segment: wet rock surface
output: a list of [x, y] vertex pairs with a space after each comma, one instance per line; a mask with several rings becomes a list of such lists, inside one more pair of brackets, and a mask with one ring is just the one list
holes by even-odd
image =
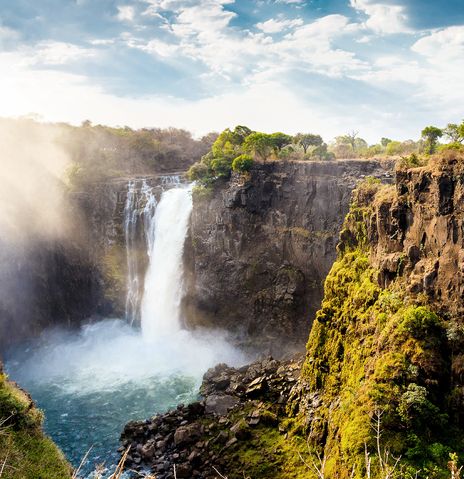
[[299, 376], [303, 357], [299, 355], [287, 360], [278, 361], [271, 358], [264, 359], [240, 368], [232, 368], [222, 363], [211, 369], [205, 374], [200, 391], [202, 399], [189, 405], [180, 405], [175, 409], [147, 420], [131, 422], [126, 425], [121, 436], [121, 453], [130, 448], [125, 465], [128, 470], [141, 471], [150, 471], [156, 475], [157, 479], [186, 478], [210, 479], [219, 477], [218, 473], [230, 467], [227, 463], [227, 454], [252, 437], [259, 426], [277, 426], [279, 415], [284, 413], [290, 393]]

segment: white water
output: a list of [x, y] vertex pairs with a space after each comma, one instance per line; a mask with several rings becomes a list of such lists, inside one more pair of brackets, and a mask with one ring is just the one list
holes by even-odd
[[226, 337], [219, 332], [203, 331], [193, 332], [182, 329], [179, 308], [182, 295], [182, 254], [192, 205], [190, 187], [180, 187], [173, 179], [167, 186], [175, 186], [163, 192], [158, 205], [152, 189], [144, 182], [138, 193], [135, 184], [129, 183], [125, 215], [125, 228], [128, 251], [128, 286], [139, 295], [138, 275], [135, 246], [137, 221], [143, 219], [149, 257], [141, 309], [142, 331], [129, 325], [137, 313], [137, 296], [128, 297], [127, 321], [107, 320], [85, 326], [78, 333], [66, 331], [46, 331], [40, 340], [28, 348], [13, 351], [6, 364], [9, 374], [29, 391], [46, 414], [46, 429], [76, 466], [90, 447], [94, 446], [85, 467], [86, 473], [92, 471], [94, 464], [104, 461], [111, 467], [117, 460], [118, 438], [124, 423], [132, 419], [141, 419], [196, 397], [202, 376], [208, 368], [222, 362], [232, 365], [244, 364], [248, 359], [228, 343]]
[[138, 307], [139, 285], [139, 277], [137, 256], [135, 246], [138, 214], [137, 205], [136, 183], [132, 180], [128, 185], [128, 191], [124, 214], [124, 227], [127, 258], [127, 268], [128, 272], [127, 279], [127, 290], [125, 314], [127, 321], [132, 325], [136, 319]]
[[179, 311], [183, 288], [182, 253], [192, 207], [191, 188], [172, 188], [163, 193], [149, 228], [148, 247], [149, 265], [145, 279], [141, 316], [141, 323], [143, 336], [150, 340], [171, 335], [180, 331], [180, 324]]

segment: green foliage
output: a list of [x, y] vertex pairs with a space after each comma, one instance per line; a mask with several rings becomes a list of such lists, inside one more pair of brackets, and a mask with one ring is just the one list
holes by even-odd
[[280, 150], [284, 147], [292, 143], [293, 139], [293, 137], [289, 135], [280, 132], [276, 132], [271, 134], [270, 137], [275, 150], [279, 151]]
[[243, 144], [243, 151], [254, 156], [259, 158], [264, 161], [268, 158], [275, 148], [275, 143], [271, 135], [265, 133], [255, 132], [248, 136], [245, 140]]
[[243, 154], [234, 159], [232, 163], [232, 167], [233, 171], [240, 172], [248, 172], [251, 168], [252, 167], [254, 162], [252, 158], [249, 155]]
[[308, 148], [312, 146], [317, 147], [321, 146], [323, 144], [323, 140], [321, 136], [316, 134], [308, 133], [298, 133], [294, 138], [295, 143], [301, 145], [306, 155]]
[[419, 167], [424, 166], [428, 163], [428, 157], [423, 155], [419, 155], [415, 153], [410, 154], [412, 155], [401, 157], [397, 162], [396, 167], [400, 169], [406, 169]]
[[451, 143], [457, 143], [461, 144], [464, 140], [464, 121], [460, 124], [448, 123], [448, 124], [443, 130], [443, 134], [450, 139]]
[[433, 154], [436, 150], [437, 143], [439, 138], [443, 136], [443, 132], [441, 129], [434, 126], [428, 126], [423, 129], [420, 136], [424, 139], [425, 143], [425, 151], [429, 154]]

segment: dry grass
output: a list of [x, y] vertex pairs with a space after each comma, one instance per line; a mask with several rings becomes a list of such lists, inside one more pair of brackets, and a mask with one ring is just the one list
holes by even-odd
[[[130, 445], [124, 452], [114, 471], [107, 479], [121, 479], [124, 472], [124, 468], [126, 460], [130, 450]], [[90, 452], [92, 448], [92, 446], [84, 456], [77, 470], [72, 474], [72, 479], [80, 479], [79, 474], [82, 468], [85, 463]], [[130, 470], [130, 472], [136, 473], [141, 479], [156, 479], [155, 475], [140, 473], [137, 471]], [[103, 475], [103, 468], [101, 465], [97, 466], [96, 471], [95, 479], [102, 479]]]

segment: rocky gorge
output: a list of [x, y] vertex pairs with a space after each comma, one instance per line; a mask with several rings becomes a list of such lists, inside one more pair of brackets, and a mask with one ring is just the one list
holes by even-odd
[[461, 237], [462, 157], [454, 152], [432, 158], [426, 167], [401, 167], [397, 172], [395, 184], [383, 186], [371, 177], [357, 187], [340, 235], [337, 257], [325, 282], [324, 297], [309, 337], [305, 359], [278, 361], [267, 359], [237, 370], [219, 365], [204, 376], [201, 401], [144, 421], [128, 424], [122, 435], [122, 450], [128, 451], [128, 465], [137, 469], [150, 468], [161, 477], [176, 477], [282, 478], [295, 477], [362, 478], [368, 470], [371, 477], [449, 477], [448, 468], [455, 471], [459, 452], [464, 442], [462, 431], [462, 343], [460, 254], [463, 248]]
[[339, 232], [349, 207], [352, 190], [360, 179], [371, 176], [391, 183], [393, 176], [393, 161], [344, 160], [335, 162], [272, 162], [258, 165], [246, 176], [236, 174], [226, 185], [218, 185], [209, 195], [195, 195], [190, 231], [185, 248], [186, 292], [183, 301], [184, 316], [187, 326], [219, 327], [232, 333], [240, 344], [275, 355], [283, 354], [285, 347], [301, 350], [306, 341], [309, 328], [322, 299], [324, 280], [335, 258]]

